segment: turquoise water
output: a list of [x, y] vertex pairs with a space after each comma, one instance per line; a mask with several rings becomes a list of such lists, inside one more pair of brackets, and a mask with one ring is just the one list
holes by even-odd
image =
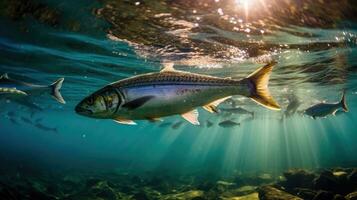
[[[29, 169], [34, 170], [99, 170], [137, 172], [151, 171], [188, 174], [227, 176], [239, 173], [264, 173], [279, 174], [286, 170], [294, 168], [312, 169], [336, 167], [357, 167], [356, 127], [357, 77], [356, 73], [357, 59], [357, 27], [354, 21], [347, 18], [319, 24], [276, 23], [260, 27], [253, 23], [248, 31], [245, 26], [241, 32], [223, 28], [220, 23], [215, 27], [199, 21], [195, 23], [203, 29], [191, 30], [176, 26], [161, 28], [162, 34], [170, 34], [171, 46], [161, 40], [159, 35], [154, 39], [146, 38], [146, 25], [152, 28], [151, 24], [136, 23], [144, 28], [140, 31], [126, 31], [123, 24], [127, 23], [128, 29], [135, 17], [122, 22], [118, 26], [108, 19], [109, 11], [99, 18], [92, 9], [103, 8], [108, 1], [88, 3], [80, 0], [75, 7], [69, 2], [46, 1], [50, 7], [62, 11], [60, 21], [57, 25], [44, 23], [29, 14], [17, 21], [5, 15], [0, 18], [0, 73], [7, 73], [12, 79], [47, 85], [61, 77], [65, 78], [61, 92], [67, 103], [62, 106], [48, 95], [29, 97], [42, 111], [35, 110], [12, 101], [1, 100], [0, 160], [3, 170]], [[228, 117], [221, 114], [211, 114], [199, 108], [201, 126], [193, 126], [178, 116], [165, 117], [163, 122], [138, 121], [136, 126], [121, 125], [109, 120], [92, 119], [76, 114], [74, 108], [84, 97], [112, 82], [140, 74], [159, 71], [162, 67], [161, 62], [166, 61], [175, 63], [175, 68], [185, 71], [222, 77], [243, 78], [268, 61], [275, 59], [278, 63], [273, 71], [269, 86], [272, 94], [282, 107], [282, 111], [271, 111], [242, 96], [233, 97], [237, 105], [254, 112], [255, 119], [250, 120], [248, 115], [234, 114]], [[293, 93], [301, 102], [298, 111], [303, 110], [321, 101], [338, 102], [345, 88], [349, 112], [315, 120], [297, 113], [286, 119], [281, 118], [289, 102], [287, 97]], [[231, 118], [241, 125], [229, 128], [221, 127], [218, 123]], [[42, 130], [36, 127], [36, 120], [46, 127], [56, 128], [58, 132]], [[75, 19], [80, 25], [79, 29], [71, 28], [69, 21]], [[230, 107], [230, 103], [224, 102], [219, 107]], [[20, 118], [31, 119], [31, 125]], [[207, 127], [207, 120], [213, 122], [213, 126]], [[204, 49], [216, 44], [216, 49]], [[219, 18], [220, 14], [215, 13], [213, 18]], [[147, 6], [148, 1], [137, 6]], [[206, 17], [202, 10], [200, 18]], [[9, 112], [15, 112], [14, 116], [9, 116]], [[248, 45], [254, 46], [253, 51]]]

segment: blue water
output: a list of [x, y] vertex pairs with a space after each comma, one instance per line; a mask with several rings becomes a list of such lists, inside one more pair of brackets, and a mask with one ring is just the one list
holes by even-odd
[[[232, 48], [233, 53], [227, 56], [182, 51], [165, 52], [160, 45], [135, 45], [126, 38], [115, 39], [107, 33], [112, 24], [102, 18], [98, 18], [92, 14], [92, 9], [102, 7], [101, 3], [77, 2], [77, 9], [68, 2], [59, 3], [48, 1], [50, 5], [64, 11], [64, 22], [68, 18], [77, 20], [81, 22], [80, 30], [73, 31], [63, 25], [51, 26], [30, 17], [15, 22], [3, 15], [0, 19], [0, 72], [9, 74], [11, 78], [39, 84], [49, 84], [58, 78], [65, 77], [61, 92], [67, 103], [63, 106], [47, 95], [36, 97], [31, 100], [41, 107], [44, 111], [34, 111], [15, 102], [2, 99], [0, 113], [0, 157], [3, 169], [29, 168], [45, 170], [61, 169], [139, 171], [165, 171], [177, 173], [184, 173], [228, 175], [240, 172], [266, 172], [278, 174], [287, 169], [296, 168], [312, 169], [338, 166], [357, 167], [357, 136], [356, 132], [357, 86], [357, 27], [354, 21], [341, 21], [334, 27], [317, 27], [297, 25], [286, 25], [272, 31], [268, 34], [258, 34], [247, 37], [247, 33], [215, 29], [218, 36], [248, 43], [263, 42], [273, 45], [258, 56], [250, 55], [246, 48], [224, 44], [226, 48]], [[121, 125], [109, 120], [100, 120], [83, 117], [75, 113], [74, 108], [83, 98], [111, 82], [141, 74], [159, 71], [162, 67], [161, 62], [169, 60], [180, 70], [223, 77], [243, 78], [263, 64], [266, 59], [279, 62], [273, 72], [269, 86], [272, 94], [283, 107], [282, 112], [268, 110], [241, 96], [234, 97], [240, 106], [255, 112], [255, 120], [245, 121], [247, 117], [239, 114], [228, 117], [240, 122], [240, 126], [229, 128], [221, 127], [217, 124], [227, 118], [199, 109], [201, 126], [193, 126], [178, 116], [164, 118], [164, 122], [151, 123], [146, 121], [137, 121], [138, 125], [132, 126]], [[302, 110], [321, 101], [334, 102], [339, 101], [343, 89], [347, 89], [347, 102], [350, 112], [317, 120], [298, 114], [284, 120], [280, 119], [288, 103], [287, 98], [288, 94], [295, 94], [302, 103], [298, 110]], [[57, 133], [44, 131], [22, 121], [21, 117], [29, 118], [33, 121], [40, 118], [43, 125], [58, 129]], [[189, 37], [198, 37], [200, 41], [209, 41], [210, 34], [189, 34]], [[15, 112], [16, 125], [9, 120], [8, 112]], [[173, 124], [182, 121], [182, 125], [176, 129], [172, 128]], [[215, 124], [211, 127], [205, 127], [208, 119]], [[166, 122], [173, 123], [165, 127], [159, 125]], [[220, 107], [228, 107], [228, 103], [223, 103]]]

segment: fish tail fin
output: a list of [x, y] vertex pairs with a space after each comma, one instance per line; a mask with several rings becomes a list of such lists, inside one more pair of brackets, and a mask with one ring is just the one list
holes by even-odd
[[61, 78], [59, 79], [52, 84], [51, 83], [52, 93], [51, 95], [60, 103], [64, 104], [66, 103], [61, 94], [60, 91], [61, 88], [64, 80], [64, 78]]
[[348, 112], [349, 111], [347, 106], [345, 94], [346, 92], [344, 89], [342, 96], [342, 97], [340, 102], [344, 112]]
[[246, 79], [248, 82], [249, 93], [248, 96], [250, 98], [257, 103], [263, 106], [273, 110], [280, 110], [281, 107], [279, 105], [273, 98], [270, 93], [268, 87], [269, 80], [271, 72], [276, 62], [272, 62], [260, 68], [248, 76]]

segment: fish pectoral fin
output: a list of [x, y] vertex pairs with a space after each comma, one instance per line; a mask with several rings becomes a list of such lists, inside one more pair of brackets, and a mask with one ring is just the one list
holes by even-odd
[[164, 64], [163, 62], [163, 66], [164, 68], [159, 72], [163, 72], [176, 71], [173, 66], [174, 66], [174, 63], [170, 62], [165, 62]]
[[137, 125], [133, 120], [118, 118], [113, 120], [117, 123], [129, 125]]
[[225, 97], [212, 102], [208, 104], [203, 106], [203, 108], [207, 111], [211, 113], [217, 113], [220, 111], [217, 108], [218, 105], [228, 99], [232, 97], [230, 96], [226, 97]]
[[161, 122], [164, 120], [161, 118], [157, 118], [153, 117], [152, 119], [152, 117], [148, 117], [147, 120], [149, 120], [151, 122]]
[[200, 125], [200, 121], [199, 123], [198, 119], [199, 114], [196, 108], [195, 110], [193, 110], [183, 114], [181, 114], [182, 117], [189, 122], [194, 125]]
[[331, 113], [333, 114], [331, 115], [336, 116], [336, 112], [339, 110], [336, 110]]
[[126, 103], [121, 107], [126, 108], [129, 110], [133, 110], [137, 108], [138, 108], [143, 105], [148, 101], [153, 98], [155, 97], [153, 96], [144, 96], [128, 102]]
[[0, 88], [0, 95], [1, 93], [5, 93], [14, 94], [23, 95], [27, 96], [27, 93], [23, 91], [19, 90], [18, 90], [15, 88]]

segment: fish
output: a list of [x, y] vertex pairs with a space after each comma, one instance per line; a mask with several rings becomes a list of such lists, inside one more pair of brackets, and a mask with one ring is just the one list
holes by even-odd
[[166, 123], [162, 123], [158, 126], [162, 128], [165, 127], [171, 126], [173, 124], [170, 122], [164, 122]]
[[222, 102], [233, 95], [242, 95], [248, 97], [259, 104], [273, 110], [279, 110], [280, 106], [271, 96], [267, 86], [271, 72], [276, 62], [272, 62], [260, 68], [242, 80], [236, 80], [228, 78], [221, 78], [180, 71], [174, 69], [172, 64], [166, 65], [164, 69], [159, 72], [139, 75], [112, 83], [93, 93], [79, 102], [75, 108], [77, 114], [87, 117], [103, 119], [112, 119], [118, 123], [132, 125], [136, 124], [135, 120], [151, 120], [173, 115], [180, 115], [186, 120], [194, 125], [200, 125], [197, 108], [202, 106], [206, 110], [212, 113], [217, 112], [217, 106]]
[[34, 126], [41, 130], [49, 132], [59, 133], [58, 132], [57, 128], [51, 128], [46, 126], [39, 123], [35, 124]]
[[242, 120], [241, 122], [250, 122], [254, 120], [255, 119], [254, 115], [249, 117], [248, 117]]
[[297, 97], [298, 96], [292, 95], [293, 96], [289, 97], [289, 103], [285, 111], [284, 112], [285, 117], [289, 117], [296, 113], [297, 110], [301, 104], [301, 103]]
[[304, 111], [304, 114], [310, 116], [314, 119], [315, 119], [318, 117], [326, 117], [329, 115], [335, 115], [337, 111], [342, 109], [343, 112], [348, 112], [348, 108], [346, 102], [346, 97], [345, 92], [344, 90], [340, 101], [336, 103], [321, 103], [314, 105], [310, 107]]
[[35, 123], [38, 123], [42, 121], [44, 119], [40, 118], [37, 118], [35, 121]]
[[23, 117], [19, 118], [24, 122], [29, 124], [33, 124], [31, 120], [27, 118]]
[[212, 126], [213, 126], [213, 122], [209, 121], [211, 120], [206, 120], [206, 125], [208, 128]]
[[227, 120], [220, 122], [218, 125], [222, 127], [227, 128], [238, 126], [240, 126], [240, 123], [235, 122], [231, 120]]
[[11, 111], [9, 111], [8, 113], [7, 111], [7, 116], [10, 117], [15, 117], [16, 116], [15, 112]]
[[56, 100], [61, 104], [65, 104], [65, 101], [62, 96], [60, 92], [64, 79], [65, 78], [61, 78], [56, 81], [50, 85], [38, 85], [21, 81], [10, 78], [6, 73], [1, 76], [0, 77], [0, 97], [5, 96], [10, 99], [18, 100], [19, 104], [26, 101], [21, 101], [21, 99], [26, 99], [27, 96], [36, 96], [39, 94], [48, 93]]
[[235, 114], [240, 114], [242, 115], [247, 114], [253, 116], [254, 116], [254, 112], [250, 111], [247, 110], [241, 107], [238, 107], [234, 108], [222, 108], [218, 109], [221, 110], [221, 111], [230, 113]]
[[177, 122], [171, 126], [172, 129], [176, 129], [180, 128], [183, 123], [184, 122], [181, 121]]
[[10, 122], [15, 125], [19, 125], [20, 124], [16, 121], [17, 120], [13, 118], [9, 118]]

